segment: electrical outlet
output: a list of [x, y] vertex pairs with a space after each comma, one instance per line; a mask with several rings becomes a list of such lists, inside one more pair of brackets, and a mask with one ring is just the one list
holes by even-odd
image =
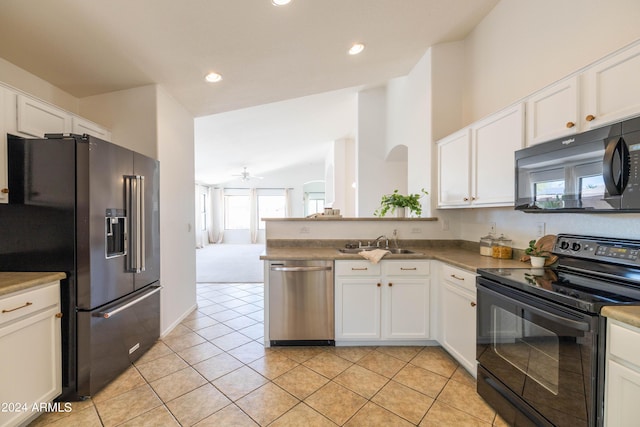
[[540, 222], [536, 223], [536, 237], [542, 237], [546, 234], [545, 231], [545, 223], [543, 222]]
[[496, 223], [494, 222], [490, 222], [489, 225], [489, 232], [492, 234], [496, 234]]
[[309, 234], [310, 232], [310, 231], [309, 227], [304, 226], [300, 228], [300, 234]]
[[445, 218], [446, 219], [442, 219], [441, 224], [442, 231], [448, 231], [449, 229], [449, 220]]

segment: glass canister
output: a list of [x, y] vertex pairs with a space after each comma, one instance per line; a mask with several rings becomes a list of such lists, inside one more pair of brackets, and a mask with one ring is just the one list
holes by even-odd
[[493, 252], [492, 253], [493, 242], [495, 238], [493, 234], [491, 233], [490, 233], [486, 236], [481, 237], [479, 243], [480, 251], [480, 255], [487, 256], [492, 256]]
[[513, 241], [502, 235], [499, 238], [494, 240], [492, 246], [492, 257], [500, 259], [511, 259], [513, 255], [512, 242]]

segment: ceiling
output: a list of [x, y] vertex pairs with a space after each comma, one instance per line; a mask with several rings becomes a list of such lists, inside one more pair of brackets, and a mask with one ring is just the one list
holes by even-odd
[[[285, 161], [280, 157], [305, 158], [321, 151], [332, 140], [353, 136], [355, 121], [345, 122], [355, 116], [355, 93], [358, 88], [383, 84], [391, 78], [406, 75], [431, 45], [464, 38], [499, 0], [293, 0], [288, 6], [274, 7], [269, 0], [0, 0], [0, 57], [38, 76], [78, 98], [150, 84], [160, 84], [196, 118], [196, 180], [215, 183], [229, 175], [222, 165], [235, 168], [234, 173], [239, 173], [242, 166], [254, 166], [255, 172], [273, 170], [278, 164], [266, 165], [266, 159]], [[350, 57], [345, 51], [357, 40], [366, 44], [365, 52]], [[224, 80], [214, 84], [205, 82], [204, 77], [210, 70], [222, 74]], [[215, 161], [199, 161], [199, 156], [211, 156], [213, 150]], [[219, 172], [202, 169], [213, 165]]]

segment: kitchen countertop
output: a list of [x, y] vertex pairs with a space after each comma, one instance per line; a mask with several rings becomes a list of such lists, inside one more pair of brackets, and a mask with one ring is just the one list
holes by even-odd
[[640, 328], [640, 306], [606, 306], [601, 309], [601, 314], [606, 317], [617, 320], [624, 323]]
[[0, 297], [15, 292], [20, 291], [66, 278], [66, 274], [59, 272], [0, 272]]
[[[421, 259], [435, 259], [474, 272], [480, 268], [528, 268], [530, 264], [518, 261], [519, 256], [514, 255], [514, 259], [498, 259], [480, 255], [479, 250], [472, 245], [466, 245], [459, 242], [449, 243], [439, 241], [424, 245], [416, 244], [414, 240], [411, 244], [400, 244], [402, 248], [418, 252], [413, 254], [386, 254], [382, 260]], [[366, 260], [362, 256], [355, 254], [345, 254], [340, 252], [336, 249], [345, 245], [336, 243], [333, 247], [324, 243], [318, 246], [299, 244], [293, 244], [289, 246], [281, 243], [276, 246], [267, 245], [265, 251], [259, 259], [266, 260], [310, 260], [314, 259], [325, 260]]]

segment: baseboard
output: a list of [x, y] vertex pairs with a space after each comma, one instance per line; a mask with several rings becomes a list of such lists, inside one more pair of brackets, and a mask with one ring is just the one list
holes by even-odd
[[196, 303], [188, 309], [175, 321], [170, 325], [163, 331], [161, 332], [160, 337], [160, 338], [164, 338], [165, 337], [174, 329], [187, 317], [194, 311], [197, 309], [197, 303]]

